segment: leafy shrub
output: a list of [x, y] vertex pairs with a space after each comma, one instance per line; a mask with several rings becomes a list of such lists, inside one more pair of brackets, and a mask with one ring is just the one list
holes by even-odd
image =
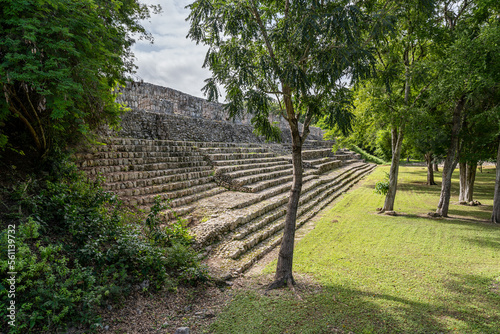
[[389, 173], [385, 172], [386, 176], [384, 180], [382, 181], [376, 182], [375, 187], [375, 193], [380, 194], [385, 196], [388, 192], [389, 188]]
[[[88, 267], [82, 267], [78, 261], [71, 262], [65, 253], [61, 244], [50, 244], [43, 246], [38, 233], [39, 225], [32, 222], [19, 224], [16, 242], [16, 257], [15, 272], [17, 272], [15, 298], [17, 311], [16, 316], [16, 327], [10, 327], [10, 333], [24, 333], [42, 331], [49, 332], [64, 325], [70, 319], [76, 322], [91, 324], [98, 320], [90, 311], [96, 307], [100, 302], [106, 287], [97, 284], [92, 268]], [[0, 292], [2, 306], [0, 312], [2, 320], [6, 319], [7, 304], [9, 299], [5, 289]], [[0, 247], [4, 253], [7, 248], [7, 233], [3, 230], [0, 242]], [[3, 273], [9, 272], [8, 265], [2, 253], [0, 268]], [[33, 234], [34, 238], [29, 238], [28, 228]], [[5, 285], [5, 277], [0, 284]], [[6, 322], [3, 327], [7, 328]]]
[[174, 223], [162, 226], [162, 222], [159, 216], [160, 212], [167, 210], [172, 210], [168, 201], [163, 202], [160, 196], [155, 197], [153, 206], [145, 221], [145, 224], [147, 228], [147, 236], [155, 244], [166, 247], [171, 246], [173, 243], [178, 242], [184, 244], [190, 244], [193, 238], [188, 232], [186, 228], [187, 222], [183, 219], [179, 218], [175, 212], [173, 214], [175, 221]]
[[100, 322], [96, 312], [97, 306], [118, 300], [134, 287], [145, 281], [149, 289], [157, 290], [163, 288], [174, 289], [179, 282], [192, 284], [209, 279], [206, 271], [199, 263], [196, 253], [190, 246], [192, 240], [182, 219], [178, 219], [172, 224], [166, 224], [160, 218], [160, 211], [168, 207], [158, 199], [144, 222], [142, 216], [124, 210], [115, 195], [105, 192], [100, 185], [100, 181], [90, 182], [72, 168], [57, 168], [63, 177], [31, 181], [21, 185], [11, 193], [11, 197], [23, 210], [23, 214], [12, 215], [19, 232], [16, 236], [16, 304], [16, 327], [7, 326], [6, 306], [9, 301], [7, 290], [1, 287], [7, 285], [7, 230], [2, 231], [0, 237], [1, 250], [0, 267], [2, 271], [0, 278], [0, 327], [9, 329], [11, 333], [54, 332], [72, 323], [84, 324], [90, 328], [97, 326]]

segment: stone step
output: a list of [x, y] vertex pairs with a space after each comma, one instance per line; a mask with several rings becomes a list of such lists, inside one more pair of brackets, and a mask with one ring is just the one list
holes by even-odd
[[317, 173], [320, 174], [330, 171], [341, 166], [344, 163], [340, 160], [330, 160], [317, 165], [314, 167], [317, 167]]
[[215, 162], [227, 160], [239, 160], [254, 159], [252, 160], [258, 159], [260, 160], [266, 158], [270, 158], [275, 157], [274, 153], [264, 153], [252, 152], [254, 153], [248, 152], [250, 153], [234, 153], [230, 154], [226, 153], [212, 154], [208, 154], [208, 156], [211, 160]]
[[275, 166], [284, 165], [288, 165], [289, 163], [288, 161], [282, 160], [277, 160], [277, 161], [258, 163], [240, 164], [224, 166], [217, 166], [216, 169], [219, 172], [217, 173], [228, 174], [232, 172], [248, 169], [252, 169], [267, 168]]
[[254, 168], [238, 170], [233, 172], [227, 173], [225, 174], [231, 178], [236, 179], [241, 178], [247, 176], [265, 173], [269, 173], [282, 170], [293, 168], [294, 167], [287, 163], [276, 165], [265, 167], [259, 166]]
[[303, 160], [303, 163], [309, 164], [313, 166], [315, 166], [334, 160], [330, 157], [323, 157], [314, 159]]
[[267, 158], [259, 157], [254, 157], [247, 159], [241, 159], [223, 160], [213, 161], [213, 165], [217, 167], [230, 166], [236, 166], [248, 164], [265, 163], [280, 162], [287, 161], [289, 160], [283, 157], [279, 156], [277, 157], [271, 157]]
[[[106, 138], [101, 138], [101, 141], [110, 145], [138, 145], [161, 146], [166, 146], [170, 147], [177, 146], [195, 146], [196, 142], [183, 141], [167, 140], [160, 140], [142, 139], [134, 138], [112, 137]], [[97, 147], [101, 147], [105, 145], [95, 145]]]
[[350, 160], [354, 159], [353, 158], [353, 156], [349, 154], [334, 154], [333, 156], [332, 154], [332, 158], [343, 161]]
[[171, 157], [192, 156], [201, 156], [201, 153], [197, 151], [185, 152], [187, 151], [169, 151], [147, 152], [119, 152], [114, 151], [110, 152], [106, 152], [84, 153], [78, 153], [74, 156], [79, 160], [87, 160], [110, 159], [122, 159], [151, 158]]
[[119, 196], [139, 196], [155, 194], [164, 193], [171, 193], [185, 189], [191, 188], [197, 186], [203, 185], [213, 181], [213, 176], [187, 180], [176, 182], [172, 182], [166, 183], [150, 186], [144, 186], [140, 187], [128, 188], [116, 190], [116, 194]]
[[179, 146], [157, 145], [132, 145], [134, 144], [126, 145], [113, 144], [109, 145], [95, 146], [87, 153], [112, 152], [199, 152], [198, 148], [194, 146], [185, 146], [177, 145]]
[[[256, 193], [275, 186], [285, 184], [288, 182], [292, 181], [293, 177], [293, 169], [290, 169], [289, 173], [281, 177], [277, 178], [265, 179], [261, 181], [245, 186], [248, 190], [250, 192]], [[304, 170], [303, 177], [313, 175], [317, 172], [314, 170]]]
[[[306, 181], [303, 181], [302, 192], [299, 206], [307, 202], [312, 198], [316, 196], [321, 192], [325, 191], [332, 187], [332, 183], [340, 183], [344, 182], [344, 180], [349, 178], [352, 174], [358, 171], [368, 167], [367, 165], [359, 165], [352, 168], [342, 170], [328, 178], [314, 179], [310, 179]], [[271, 200], [275, 203], [279, 201], [280, 205], [288, 203], [289, 194], [285, 194], [284, 196], [277, 197]], [[240, 236], [235, 239], [240, 239], [246, 235], [243, 231], [247, 227], [242, 227], [241, 231], [236, 231], [235, 234]], [[263, 224], [256, 222], [249, 225], [256, 223], [258, 227]], [[258, 228], [249, 228], [252, 232]], [[291, 184], [289, 184], [289, 188], [291, 188]], [[266, 214], [269, 214], [269, 210]]]
[[323, 157], [330, 156], [333, 154], [331, 150], [331, 148], [324, 148], [324, 149], [304, 150], [302, 152], [302, 159], [304, 160], [308, 160], [315, 159]]
[[107, 166], [102, 166], [90, 168], [80, 168], [85, 171], [90, 175], [105, 174], [115, 173], [119, 172], [140, 171], [152, 171], [173, 169], [182, 168], [189, 168], [205, 166], [209, 166], [208, 161], [197, 161], [193, 162], [182, 162], [160, 163], [151, 164], [135, 165], [129, 165]]
[[196, 205], [188, 205], [184, 206], [179, 206], [172, 209], [161, 211], [160, 214], [164, 218], [169, 221], [175, 219], [176, 217], [181, 218], [182, 218], [194, 211], [196, 209]]
[[253, 143], [233, 142], [192, 142], [193, 144], [194, 145], [200, 148], [204, 148], [229, 147], [254, 147], [258, 148], [262, 147], [262, 143]]
[[223, 192], [227, 192], [227, 189], [218, 186], [214, 183], [211, 183], [212, 187], [202, 191], [197, 190], [191, 195], [178, 198], [171, 201], [171, 208], [175, 208], [188, 205], [189, 204], [197, 201], [204, 198], [214, 196]]
[[154, 203], [154, 198], [159, 195], [162, 200], [171, 200], [170, 204], [172, 208], [185, 205], [190, 203], [195, 200], [206, 197], [207, 196], [201, 196], [199, 197], [197, 196], [206, 193], [206, 192], [215, 188], [220, 188], [213, 182], [209, 182], [200, 185], [185, 189], [182, 189], [174, 191], [161, 193], [143, 195], [141, 196], [128, 196], [123, 198], [124, 202], [128, 203], [130, 205], [136, 205], [140, 206], [149, 205]]
[[[260, 223], [249, 227], [233, 237], [234, 241], [229, 243], [227, 250], [229, 255], [232, 259], [236, 259], [256, 245], [258, 243], [279, 231], [283, 229], [285, 220], [284, 217], [286, 213], [286, 205], [282, 205], [278, 211], [258, 222]], [[332, 194], [336, 192], [340, 195], [339, 191], [345, 187], [363, 173], [367, 169], [362, 169], [350, 174], [348, 178], [343, 179], [337, 184], [332, 184], [333, 180], [321, 187], [317, 187], [310, 192], [302, 195], [299, 201], [299, 205], [297, 217], [300, 217], [317, 206], [319, 202], [321, 202]]]
[[[267, 172], [259, 174], [254, 174], [246, 176], [234, 178], [234, 183], [235, 183], [241, 186], [258, 183], [258, 182], [266, 180], [271, 180], [285, 176], [292, 175], [293, 171], [293, 165], [286, 165], [284, 169], [280, 169], [276, 171]], [[253, 193], [259, 190], [252, 190]], [[253, 186], [252, 189], [256, 189]], [[261, 190], [266, 188], [262, 188]]]
[[138, 180], [145, 179], [150, 179], [162, 177], [167, 176], [175, 177], [178, 175], [182, 175], [183, 177], [192, 173], [196, 175], [199, 173], [212, 173], [213, 171], [212, 167], [208, 165], [202, 166], [181, 168], [160, 170], [146, 171], [115, 172], [115, 173], [104, 174], [100, 175], [105, 178], [107, 184], [111, 184], [117, 182], [122, 182]]
[[222, 154], [243, 153], [266, 153], [270, 152], [265, 148], [261, 147], [206, 147], [198, 149], [204, 154]]
[[179, 181], [194, 180], [211, 176], [214, 172], [210, 169], [202, 171], [183, 173], [177, 170], [176, 169], [174, 174], [155, 177], [141, 178], [133, 180], [126, 181], [110, 182], [106, 182], [105, 189], [109, 191], [115, 191], [123, 189], [146, 187], [155, 186]]
[[[239, 274], [247, 270], [257, 261], [281, 243], [282, 237], [282, 229], [276, 229], [275, 233], [268, 232], [269, 236], [256, 244], [247, 252], [245, 252], [239, 255], [236, 260], [230, 257], [225, 259], [218, 258], [216, 262], [218, 263], [220, 269], [218, 275], [222, 278], [226, 279]], [[366, 169], [350, 182], [340, 189], [331, 194], [321, 201], [316, 203], [309, 211], [303, 212], [296, 222], [296, 229], [298, 229], [318, 213], [339, 196], [346, 191], [356, 183], [363, 177], [373, 170], [374, 166], [372, 165], [371, 167]], [[226, 247], [226, 255], [231, 251]]]
[[[253, 220], [275, 209], [284, 204], [288, 201], [288, 194], [283, 194], [283, 191], [279, 191], [280, 196], [273, 197], [269, 196], [261, 201], [250, 200], [255, 203], [248, 205], [244, 205], [249, 203], [244, 203], [236, 208], [240, 210], [235, 210], [222, 215], [217, 218], [208, 221], [195, 227], [193, 231], [196, 236], [197, 242], [200, 247], [205, 246], [219, 239], [227, 233], [234, 230], [238, 227], [248, 223]], [[338, 177], [342, 178], [345, 173], [352, 173], [359, 168], [363, 168], [367, 164], [358, 164], [351, 166], [345, 167], [340, 170], [334, 171], [330, 176], [323, 176], [324, 180], [320, 180], [320, 184], [327, 182]], [[303, 184], [303, 191], [307, 192], [312, 189], [317, 185], [313, 179], [309, 178], [307, 183]], [[282, 186], [291, 187], [291, 183], [288, 182]], [[315, 174], [314, 178], [319, 178]], [[307, 176], [303, 177], [305, 181]]]
[[[276, 186], [271, 187], [258, 192], [259, 196], [246, 201], [242, 202], [234, 206], [230, 209], [239, 209], [244, 208], [253, 204], [264, 201], [270, 198], [275, 196], [286, 192], [290, 190], [292, 185], [291, 183], [283, 183], [285, 184], [280, 184]], [[305, 183], [311, 180], [319, 178], [317, 177], [319, 176], [311, 174], [303, 177], [303, 182]]]
[[195, 162], [204, 161], [204, 157], [200, 155], [195, 156], [191, 155], [183, 155], [176, 156], [155, 157], [135, 158], [127, 158], [105, 159], [98, 159], [86, 160], [80, 161], [76, 163], [78, 167], [84, 168], [95, 167], [113, 166], [128, 165], [142, 165], [160, 163], [191, 162]]

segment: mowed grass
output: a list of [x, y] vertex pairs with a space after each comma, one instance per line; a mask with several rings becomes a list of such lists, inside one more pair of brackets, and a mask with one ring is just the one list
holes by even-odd
[[[452, 202], [449, 219], [430, 219], [425, 214], [435, 210], [439, 199], [439, 186], [425, 186], [426, 170], [421, 167], [402, 167], [400, 173], [400, 183], [395, 206], [398, 216], [378, 215], [375, 209], [383, 205], [384, 197], [374, 193], [374, 182], [383, 179], [388, 167], [379, 167], [356, 188], [347, 194], [318, 221], [315, 228], [295, 246], [294, 272], [310, 276], [322, 287], [317, 293], [303, 293], [301, 301], [291, 293], [263, 295], [262, 291], [243, 291], [238, 293], [210, 329], [214, 333], [473, 333], [500, 333], [500, 227], [488, 222], [491, 213], [494, 184], [494, 169], [485, 169], [477, 175], [475, 197], [483, 206], [471, 207], [458, 205], [458, 180], [454, 178]], [[264, 270], [272, 274], [277, 263], [273, 262]]]

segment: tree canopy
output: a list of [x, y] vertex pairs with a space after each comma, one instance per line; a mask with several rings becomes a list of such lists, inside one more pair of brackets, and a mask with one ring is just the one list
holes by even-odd
[[[3, 94], [0, 104], [0, 149], [7, 147], [22, 149], [34, 148], [39, 156], [46, 155], [50, 148], [56, 145], [64, 146], [68, 140], [76, 138], [101, 124], [116, 125], [121, 109], [115, 102], [115, 94], [112, 89], [125, 82], [127, 74], [134, 71], [133, 57], [130, 48], [134, 41], [133, 36], [152, 39], [138, 21], [149, 17], [151, 8], [134, 0], [109, 1], [105, 0], [49, 0], [45, 1], [31, 0], [22, 1], [7, 0], [0, 3], [0, 83]], [[161, 8], [152, 6], [155, 11]], [[28, 143], [22, 147], [19, 143]]]
[[281, 115], [290, 128], [292, 139], [292, 157], [294, 168], [294, 179], [287, 211], [284, 234], [279, 257], [275, 286], [292, 282], [293, 241], [297, 208], [302, 184], [302, 145], [307, 137], [310, 124], [322, 118], [330, 125], [336, 124], [343, 132], [349, 131], [352, 118], [351, 108], [352, 102], [351, 93], [342, 79], [348, 77], [353, 81], [371, 74], [373, 57], [367, 42], [385, 28], [382, 20], [375, 20], [371, 15], [371, 1], [363, 7], [348, 1], [319, 1], [313, 0], [287, 1], [238, 1], [198, 0], [189, 6], [191, 12], [188, 18], [191, 24], [188, 37], [209, 47], [204, 64], [214, 76], [206, 81], [205, 91], [210, 101], [219, 97], [218, 84], [226, 91], [227, 109], [232, 117], [244, 112], [249, 113], [257, 132], [269, 138], [277, 139], [279, 133], [269, 120], [273, 97], [279, 105]]

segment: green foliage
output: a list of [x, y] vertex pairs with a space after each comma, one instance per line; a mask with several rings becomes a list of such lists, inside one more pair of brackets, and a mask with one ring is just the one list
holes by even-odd
[[364, 150], [359, 147], [355, 145], [351, 145], [350, 148], [351, 149], [355, 152], [361, 155], [364, 160], [378, 164], [384, 164], [387, 162], [381, 159], [376, 156], [370, 154]]
[[150, 241], [157, 245], [165, 247], [169, 247], [178, 242], [182, 244], [189, 245], [193, 238], [188, 232], [186, 228], [187, 222], [183, 219], [179, 217], [174, 213], [175, 222], [167, 225], [162, 226], [163, 222], [159, 216], [160, 212], [167, 210], [171, 210], [170, 205], [162, 200], [160, 196], [155, 196], [154, 203], [145, 221], [146, 230], [146, 234]]
[[[179, 282], [192, 284], [209, 279], [205, 268], [200, 265], [196, 253], [190, 246], [192, 239], [180, 218], [173, 225], [166, 225], [158, 216], [164, 206], [158, 200], [142, 224], [142, 217], [126, 211], [113, 194], [105, 192], [97, 181], [91, 183], [70, 167], [60, 167], [61, 175], [40, 180], [35, 179], [19, 186], [11, 194], [11, 199], [17, 203], [13, 207], [23, 207], [23, 214], [10, 215], [18, 230], [16, 242], [16, 270], [19, 274], [16, 279], [17, 294], [16, 298], [18, 327], [10, 329], [12, 333], [21, 333], [45, 331], [53, 332], [72, 323], [94, 327], [100, 322], [95, 312], [100, 305], [117, 301], [139, 284], [152, 290], [158, 290], [163, 288], [174, 289]], [[6, 287], [7, 249], [7, 231], [3, 230], [1, 237], [1, 252], [0, 265], [2, 269], [1, 284]], [[0, 292], [1, 310], [5, 312], [8, 299], [5, 289]]]
[[[197, 0], [188, 6], [191, 12], [188, 18], [191, 25], [188, 37], [209, 47], [203, 66], [211, 70], [213, 77], [207, 80], [204, 90], [210, 101], [219, 97], [218, 84], [226, 91], [227, 109], [231, 117], [236, 117], [245, 112], [252, 116], [252, 121], [258, 132], [269, 139], [278, 137], [277, 129], [271, 125], [269, 116], [279, 112], [289, 123], [296, 139], [299, 134], [296, 122], [300, 119], [307, 129], [299, 135], [306, 137], [308, 125], [321, 119], [330, 126], [336, 125], [342, 132], [349, 132], [353, 118], [351, 93], [340, 80], [348, 74], [353, 81], [370, 74], [372, 56], [363, 41], [370, 34], [370, 38], [376, 39], [380, 32], [386, 29], [380, 16], [376, 21], [377, 29], [373, 29], [369, 6], [357, 5], [343, 1], [330, 1], [326, 2], [308, 1], [277, 2], [273, 1], [235, 1]], [[272, 101], [271, 96], [277, 100]]]
[[[10, 329], [9, 333], [24, 333], [44, 331], [49, 332], [53, 331], [57, 328], [64, 328], [69, 319], [75, 322], [91, 325], [98, 321], [92, 311], [99, 305], [108, 288], [98, 283], [91, 267], [82, 267], [78, 261], [71, 261], [64, 250], [62, 244], [50, 244], [42, 245], [43, 241], [39, 237], [39, 224], [35, 223], [31, 218], [17, 226], [16, 251], [16, 290], [15, 297], [17, 310], [16, 315], [16, 327], [3, 326]], [[9, 301], [6, 290], [0, 292], [2, 321], [7, 321], [6, 312]], [[2, 231], [0, 245], [3, 253], [7, 248], [7, 231]], [[4, 260], [4, 253], [0, 265], [3, 273], [9, 272], [8, 262]], [[4, 277], [1, 284], [8, 287]]]
[[376, 182], [375, 187], [375, 193], [382, 195], [387, 195], [389, 188], [389, 173], [385, 172], [385, 177], [383, 181], [380, 181]]
[[76, 135], [89, 134], [89, 130], [103, 124], [117, 125], [121, 108], [115, 101], [116, 93], [111, 90], [125, 83], [126, 75], [134, 70], [130, 48], [134, 41], [131, 34], [151, 39], [138, 20], [148, 18], [150, 13], [149, 7], [134, 0], [109, 1], [105, 0], [50, 0], [46, 1], [30, 0], [23, 1], [5, 0], [0, 4], [0, 82], [3, 92], [0, 102], [0, 148], [5, 146], [6, 139], [19, 148], [34, 148], [41, 156], [54, 146], [66, 147], [67, 143], [79, 139]]
[[376, 155], [381, 157], [386, 161], [391, 161], [392, 157], [392, 143], [391, 132], [388, 130], [381, 130], [377, 132], [376, 145], [376, 149], [375, 153]]

